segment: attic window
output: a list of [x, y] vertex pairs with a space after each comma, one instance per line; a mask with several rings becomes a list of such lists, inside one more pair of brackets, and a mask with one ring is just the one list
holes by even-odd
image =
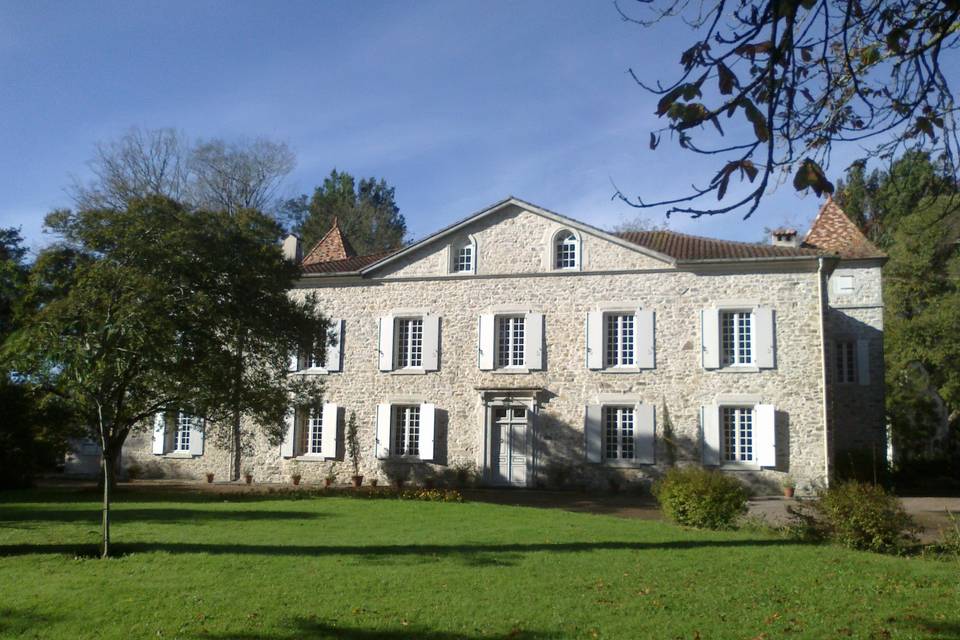
[[554, 269], [578, 269], [580, 265], [580, 243], [578, 238], [572, 231], [564, 230], [555, 235], [554, 240]]
[[469, 273], [473, 271], [473, 249], [472, 245], [468, 244], [460, 247], [458, 250], [454, 267], [454, 271], [458, 273]]

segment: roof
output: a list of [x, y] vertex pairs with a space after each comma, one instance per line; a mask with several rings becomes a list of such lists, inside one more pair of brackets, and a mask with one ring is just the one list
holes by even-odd
[[803, 242], [803, 246], [818, 250], [822, 252], [836, 254], [845, 259], [855, 259], [886, 258], [885, 254], [876, 247], [857, 227], [829, 195], [827, 200], [821, 208]]
[[304, 266], [345, 260], [349, 258], [356, 257], [356, 253], [343, 233], [339, 225], [338, 218], [334, 216], [330, 230], [304, 255], [302, 262]]
[[684, 234], [666, 230], [625, 232], [616, 235], [632, 243], [669, 256], [678, 261], [752, 259], [801, 257], [819, 256], [822, 252], [809, 248], [799, 248], [722, 240]]
[[313, 262], [309, 264], [305, 263], [302, 264], [302, 271], [306, 274], [343, 274], [354, 273], [394, 253], [394, 251], [387, 251], [363, 256], [352, 256], [344, 259]]

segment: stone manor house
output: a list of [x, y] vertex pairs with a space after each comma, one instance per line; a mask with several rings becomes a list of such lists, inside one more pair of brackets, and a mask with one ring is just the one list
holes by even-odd
[[[597, 487], [650, 480], [671, 464], [695, 461], [727, 470], [760, 489], [774, 490], [788, 473], [804, 492], [826, 481], [846, 456], [885, 456], [881, 268], [885, 258], [828, 198], [802, 241], [794, 230], [776, 230], [769, 245], [724, 241], [659, 230], [612, 234], [511, 197], [396, 252], [357, 256], [337, 225], [304, 254], [295, 235], [285, 241], [284, 252], [302, 265], [302, 276], [291, 295], [315, 294], [336, 335], [323, 367], [303, 356], [292, 358], [290, 375], [325, 377], [323, 408], [296, 407], [290, 414], [287, 437], [279, 447], [261, 440], [244, 462], [257, 482], [287, 482], [294, 472], [313, 483], [332, 473], [343, 483], [353, 474], [344, 446], [345, 420], [353, 412], [360, 429], [362, 475], [384, 479], [388, 465], [409, 465], [415, 476], [470, 465], [485, 484], [527, 487], [560, 484]], [[204, 436], [204, 422], [181, 411], [158, 416], [153, 431], [131, 437], [123, 452], [122, 467], [138, 464], [148, 476], [199, 478], [212, 471], [219, 480], [229, 478], [229, 453]]]

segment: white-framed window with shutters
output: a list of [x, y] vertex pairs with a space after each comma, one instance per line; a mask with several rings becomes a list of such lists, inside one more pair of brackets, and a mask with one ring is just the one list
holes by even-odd
[[774, 405], [762, 403], [758, 396], [721, 394], [714, 403], [701, 406], [701, 448], [704, 465], [725, 466], [733, 468], [754, 469], [765, 467], [776, 467], [776, 413]]
[[837, 340], [834, 347], [835, 379], [838, 384], [851, 384], [857, 382], [857, 343], [853, 340]]
[[379, 369], [384, 372], [405, 373], [423, 373], [439, 370], [439, 343], [440, 321], [439, 316], [421, 311], [398, 311], [379, 319]]
[[191, 433], [195, 428], [195, 423], [196, 419], [191, 415], [183, 411], [178, 411], [176, 418], [176, 431], [175, 433], [173, 451], [178, 452], [190, 452], [190, 445]]
[[592, 370], [623, 373], [655, 368], [655, 315], [653, 310], [644, 308], [639, 305], [604, 304], [599, 309], [587, 313], [587, 367]]
[[525, 315], [501, 315], [496, 317], [496, 368], [525, 367], [525, 342], [526, 334]]
[[655, 464], [656, 411], [654, 405], [642, 401], [639, 397], [632, 394], [601, 394], [595, 402], [586, 406], [585, 425], [586, 455], [588, 462], [599, 463], [615, 466]]
[[559, 270], [571, 270], [580, 268], [580, 239], [578, 235], [569, 230], [562, 230], [554, 235], [553, 244], [553, 268]]
[[324, 403], [316, 405], [306, 405], [292, 406], [288, 409], [286, 421], [287, 430], [281, 445], [281, 457], [286, 458], [294, 458], [312, 461], [336, 458], [340, 444], [339, 407], [336, 403]]
[[397, 368], [421, 368], [423, 363], [423, 317], [417, 318], [399, 318], [395, 319], [396, 353], [395, 360]]
[[725, 305], [701, 310], [701, 363], [704, 369], [716, 369], [734, 371], [756, 371], [776, 367], [774, 311], [771, 307], [754, 303], [742, 303]]
[[434, 404], [406, 400], [381, 404], [377, 408], [376, 443], [376, 456], [380, 459], [390, 458], [429, 461], [434, 459], [436, 408]]
[[162, 455], [174, 457], [195, 457], [202, 456], [204, 451], [205, 429], [205, 422], [203, 418], [196, 416], [184, 409], [169, 409], [154, 414], [154, 427], [152, 441], [152, 454], [157, 455]]

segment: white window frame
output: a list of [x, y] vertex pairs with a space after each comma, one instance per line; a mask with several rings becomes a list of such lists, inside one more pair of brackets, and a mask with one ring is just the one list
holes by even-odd
[[[477, 274], [478, 246], [476, 237], [472, 234], [463, 239], [453, 242], [448, 246], [447, 269], [448, 274], [456, 276], [471, 275]], [[461, 263], [460, 260], [461, 254], [464, 250], [469, 250], [470, 256], [470, 263], [468, 269], [460, 270]]]
[[[603, 313], [603, 363], [604, 369], [621, 369], [638, 370], [638, 365], [636, 361], [637, 316], [635, 311], [609, 311]], [[628, 353], [624, 354], [626, 338], [624, 325], [629, 317], [629, 344]], [[615, 336], [611, 336], [611, 323], [614, 319], [616, 324], [614, 328]], [[611, 353], [611, 346], [615, 348], [616, 354]], [[629, 362], [625, 362], [628, 358]]]
[[196, 417], [193, 416], [181, 410], [176, 412], [176, 428], [171, 453], [176, 454], [189, 454], [191, 450], [190, 445], [191, 431], [195, 426]]
[[[636, 465], [637, 454], [635, 450], [636, 434], [636, 406], [632, 404], [618, 404], [612, 403], [601, 405], [602, 434], [602, 459], [605, 464], [614, 465]], [[617, 455], [610, 457], [611, 448], [610, 435], [611, 419], [612, 415], [614, 418], [618, 441], [615, 448]], [[623, 433], [627, 416], [629, 416], [629, 436], [625, 437]], [[630, 454], [629, 458], [623, 455], [625, 448], [629, 448]]]
[[[719, 330], [720, 368], [734, 369], [741, 368], [748, 368], [752, 369], [757, 367], [756, 344], [756, 320], [754, 310], [750, 308], [720, 308], [719, 313]], [[749, 322], [748, 338], [749, 360], [743, 361], [738, 360], [742, 346], [740, 326], [737, 322], [736, 318], [746, 318]], [[733, 354], [733, 361], [727, 361], [727, 347], [725, 325], [725, 321], [728, 316], [733, 316], [732, 348]]]
[[839, 339], [834, 342], [833, 359], [833, 363], [834, 379], [836, 383], [842, 385], [855, 384], [859, 381], [858, 360], [859, 358], [857, 341], [853, 339]]
[[322, 406], [312, 405], [306, 408], [304, 419], [305, 439], [306, 446], [304, 451], [299, 453], [303, 456], [321, 456], [323, 451], [323, 430], [325, 426], [323, 423], [323, 415], [324, 411]]
[[[420, 459], [420, 443], [421, 405], [413, 403], [397, 403], [390, 406], [391, 433], [391, 457]], [[415, 435], [416, 451], [412, 453], [409, 449], [412, 440]], [[413, 422], [415, 413], [415, 424]], [[411, 432], [416, 429], [415, 434]]]
[[[394, 318], [394, 370], [423, 370], [424, 345], [424, 316], [405, 315]], [[419, 349], [415, 343], [412, 337], [415, 333], [412, 329], [415, 323], [419, 323]], [[405, 335], [408, 339], [404, 340]]]
[[[583, 258], [583, 249], [582, 238], [579, 232], [573, 229], [567, 228], [563, 228], [552, 234], [550, 241], [550, 248], [549, 252], [550, 260], [550, 269], [553, 271], [578, 271], [582, 270]], [[563, 266], [559, 265], [560, 259], [560, 250], [561, 243], [566, 245], [568, 238], [573, 240], [569, 243], [573, 246], [574, 264]]]
[[[494, 368], [497, 370], [526, 369], [526, 342], [528, 335], [525, 314], [495, 314], [494, 323]], [[507, 352], [509, 356], [509, 362], [505, 365], [501, 359], [503, 340], [503, 332], [502, 327], [504, 322], [511, 324], [507, 338]], [[520, 363], [515, 361], [519, 346]], [[517, 327], [518, 321], [521, 326], [520, 330], [519, 341]]]
[[[757, 418], [756, 405], [731, 403], [720, 405], [720, 460], [722, 466], [734, 466], [759, 467], [756, 445], [756, 424]], [[733, 431], [732, 438], [728, 436], [728, 416], [733, 416]], [[749, 432], [746, 436], [742, 433], [744, 422], [749, 418]], [[745, 453], [748, 448], [749, 452]]]

